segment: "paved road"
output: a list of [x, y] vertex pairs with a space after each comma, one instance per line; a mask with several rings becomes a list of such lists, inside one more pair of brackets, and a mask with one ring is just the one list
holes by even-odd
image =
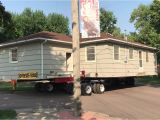
[[66, 110], [67, 111], [72, 112], [73, 110], [73, 103], [72, 96], [70, 96], [61, 92], [51, 93], [40, 93], [33, 91], [34, 92], [28, 91], [23, 92], [21, 91], [17, 91], [13, 93], [11, 92], [0, 92], [0, 109], [15, 109], [18, 113], [18, 118], [19, 120], [26, 119], [32, 119], [36, 120], [45, 119], [53, 119], [59, 118], [64, 116]]
[[138, 87], [129, 88], [114, 90], [106, 92], [104, 93], [106, 94], [98, 95], [96, 94], [91, 97], [86, 96], [81, 98], [83, 102], [83, 109], [90, 111], [94, 111], [102, 113], [107, 114], [111, 117], [115, 118], [130, 119], [150, 119], [148, 120], [160, 119], [160, 87], [142, 86], [140, 86]]
[[[87, 111], [91, 111], [106, 114], [113, 118], [132, 119], [150, 119], [148, 120], [160, 119], [160, 87], [146, 86], [138, 86], [138, 87], [119, 89], [105, 92], [105, 93], [100, 95], [96, 94], [94, 94], [91, 96], [85, 96], [81, 97], [83, 110]], [[13, 93], [9, 92], [0, 92], [0, 109], [12, 108], [17, 110], [19, 114], [19, 119], [25, 118], [28, 119], [33, 119], [38, 118], [36, 119], [49, 118], [56, 118], [60, 117], [57, 115], [63, 115], [67, 109], [67, 111], [72, 111], [73, 105], [72, 97], [68, 95], [61, 92], [51, 93], [52, 94], [42, 93], [33, 92], [27, 91], [29, 92], [17, 92]], [[32, 116], [28, 116], [28, 114], [30, 115]]]

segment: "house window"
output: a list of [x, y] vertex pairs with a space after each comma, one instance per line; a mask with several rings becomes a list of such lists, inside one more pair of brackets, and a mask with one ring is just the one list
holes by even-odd
[[129, 51], [129, 59], [133, 59], [133, 48], [130, 48]]
[[119, 60], [120, 52], [120, 47], [118, 45], [114, 45], [114, 60]]
[[10, 50], [10, 61], [11, 63], [15, 63], [18, 62], [18, 52], [17, 48], [14, 48]]
[[143, 67], [142, 55], [142, 51], [139, 51], [139, 67]]
[[146, 62], [149, 62], [148, 52], [146, 52]]
[[87, 61], [95, 61], [95, 47], [93, 46], [88, 47], [86, 48], [87, 56]]

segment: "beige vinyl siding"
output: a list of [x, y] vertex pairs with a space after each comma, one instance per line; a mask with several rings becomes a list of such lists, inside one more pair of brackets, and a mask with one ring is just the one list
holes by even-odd
[[[38, 72], [38, 77], [40, 77], [40, 72], [41, 64], [40, 47], [40, 43], [26, 43], [28, 44], [18, 45], [17, 45], [13, 47], [12, 46], [10, 47], [0, 48], [0, 80], [5, 80], [18, 79], [18, 74], [22, 72], [31, 72], [33, 71]], [[9, 55], [10, 49], [11, 49], [16, 47], [18, 51], [18, 62], [16, 63], [10, 63], [9, 58], [10, 60]]]
[[[100, 43], [94, 44], [96, 43], [85, 44], [81, 45], [80, 52], [80, 65], [81, 71], [84, 70], [86, 71], [86, 76], [89, 77], [95, 77], [96, 73], [98, 73], [98, 77], [118, 77], [135, 76], [156, 75], [156, 68], [155, 64], [154, 51], [132, 47], [133, 49], [133, 59], [129, 59], [129, 52], [128, 52], [130, 47], [128, 46], [121, 45], [107, 42], [102, 42], [104, 43]], [[23, 72], [38, 72], [38, 78], [41, 78], [41, 67], [42, 69], [41, 62], [42, 64], [41, 55], [41, 42], [37, 43], [33, 42], [35, 43], [28, 43], [11, 47], [0, 48], [0, 80], [6, 80], [17, 79], [18, 77], [18, 73]], [[44, 68], [43, 75], [45, 79], [50, 73], [64, 72], [69, 71], [73, 71], [73, 53], [68, 61], [66, 61], [66, 53], [72, 53], [72, 46], [68, 44], [59, 43], [53, 42], [48, 42], [44, 44], [44, 49], [43, 54], [44, 62], [43, 60]], [[86, 47], [91, 47], [89, 46], [94, 46], [95, 48], [95, 60], [94, 62], [90, 62], [86, 61]], [[18, 49], [18, 63], [10, 63], [9, 60], [9, 50], [15, 47], [19, 48]], [[114, 60], [114, 45], [118, 45], [120, 47], [119, 50], [119, 60], [117, 61]], [[143, 67], [141, 69], [139, 66], [139, 51], [143, 51], [142, 52]], [[146, 50], [148, 53], [148, 57], [149, 61], [147, 63], [146, 60]]]
[[[149, 51], [148, 52], [149, 57], [150, 61], [146, 63], [145, 55], [142, 55], [143, 59], [143, 67], [142, 71], [139, 67], [139, 60], [138, 51], [141, 50], [142, 52], [142, 54], [144, 54], [146, 50], [141, 49], [137, 48], [133, 48], [133, 58], [135, 59], [129, 59], [128, 49], [130, 48], [129, 46], [119, 45], [120, 47], [120, 53], [119, 60], [117, 61], [114, 60], [114, 48], [113, 48], [115, 44], [111, 43], [100, 43], [102, 44], [89, 44], [85, 46], [83, 45], [81, 48], [80, 58], [81, 64], [81, 70], [85, 70], [88, 77], [95, 77], [96, 72], [97, 72], [99, 77], [118, 77], [133, 76], [150, 75], [154, 75], [157, 73], [155, 72], [154, 59], [153, 52]], [[89, 46], [93, 46], [94, 45], [96, 46], [96, 62], [94, 63], [90, 63], [85, 61], [85, 48]]]
[[48, 43], [44, 44], [44, 78], [46, 78], [48, 74], [49, 76], [51, 72], [58, 73], [62, 73], [68, 71], [74, 72], [73, 71], [73, 58], [72, 54], [71, 57], [70, 62], [69, 60], [67, 64], [66, 61], [66, 53], [72, 53], [71, 45], [68, 45], [60, 43]]
[[[148, 52], [149, 61], [147, 63], [146, 60], [146, 56], [144, 55], [143, 59], [144, 59], [143, 65], [144, 63], [143, 68], [145, 70], [146, 74], [151, 75], [155, 73], [156, 67], [154, 63], [155, 61], [154, 56], [154, 52]], [[146, 53], [144, 50], [144, 54]]]

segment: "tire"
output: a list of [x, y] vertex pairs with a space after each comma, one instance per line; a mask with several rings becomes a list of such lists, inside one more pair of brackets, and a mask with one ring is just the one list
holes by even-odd
[[93, 93], [95, 93], [96, 95], [97, 91], [97, 83], [94, 83], [92, 86]]
[[130, 78], [129, 82], [129, 86], [134, 87], [135, 85], [135, 79], [134, 78]]
[[45, 86], [45, 90], [48, 92], [52, 92], [54, 89], [54, 87], [52, 83], [46, 83]]
[[81, 87], [81, 94], [84, 95], [91, 95], [92, 93], [92, 88], [90, 84], [82, 84]]
[[125, 86], [128, 87], [130, 86], [130, 82], [127, 78], [125, 81]]
[[36, 83], [34, 87], [36, 91], [40, 91], [41, 87], [41, 84], [40, 83]]
[[100, 83], [97, 83], [96, 86], [98, 95], [99, 94], [101, 94], [105, 92], [105, 88], [104, 84]]
[[45, 91], [44, 87], [44, 83], [36, 83], [35, 85], [35, 89], [39, 92], [44, 92]]
[[66, 91], [67, 93], [72, 95], [73, 93], [73, 83], [68, 83], [70, 84], [66, 84]]

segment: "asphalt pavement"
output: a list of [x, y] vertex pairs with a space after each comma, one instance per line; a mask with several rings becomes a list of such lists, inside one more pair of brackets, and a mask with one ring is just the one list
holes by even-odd
[[[83, 112], [85, 112], [91, 114], [102, 116], [108, 120], [111, 119], [115, 120], [118, 119], [118, 120], [129, 119], [133, 120], [145, 119], [149, 120], [160, 119], [160, 87], [158, 86], [136, 86], [138, 87], [126, 88], [120, 89], [107, 91], [103, 94], [92, 94], [92, 96], [83, 96], [81, 97], [82, 107]], [[17, 111], [18, 115], [17, 119], [57, 119], [59, 118], [66, 119], [68, 115], [70, 119], [79, 119], [81, 118], [76, 118], [72, 116], [73, 110], [73, 101], [72, 96], [66, 94], [66, 93], [59, 91], [61, 92], [47, 93], [40, 93], [33, 91], [34, 92], [29, 91], [21, 92], [23, 91], [18, 91], [13, 93], [11, 92], [7, 92], [1, 91], [0, 94], [0, 109], [14, 109]], [[82, 118], [85, 116], [83, 114]], [[95, 118], [96, 120], [96, 117], [92, 117]]]
[[159, 119], [160, 120], [160, 86], [136, 86], [138, 87], [126, 88], [114, 90], [109, 91], [99, 95], [97, 94], [93, 94], [91, 97], [87, 96], [81, 98], [83, 105], [82, 103], [82, 108], [89, 111], [94, 111], [105, 114], [109, 115], [111, 119], [112, 118], [130, 119], [139, 120], [155, 120]]

